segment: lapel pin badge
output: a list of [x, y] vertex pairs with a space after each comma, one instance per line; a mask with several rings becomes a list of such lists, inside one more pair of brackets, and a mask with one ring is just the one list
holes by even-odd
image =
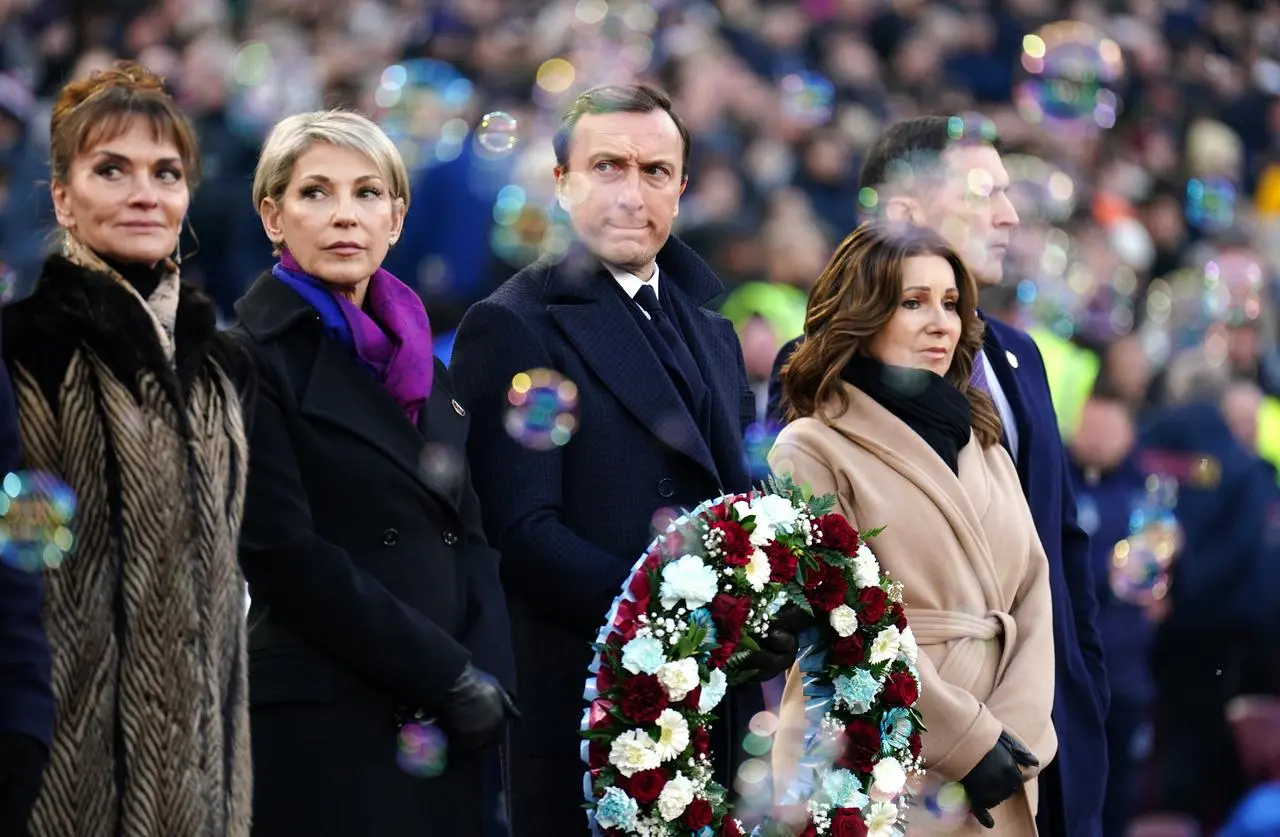
[[1006, 350], [1006, 357], [1008, 362], [1012, 368], [1017, 369], [1019, 365], [1019, 361], [1012, 351]]
[[459, 416], [464, 416], [465, 418], [466, 413], [464, 409], [459, 402], [455, 399], [451, 399], [452, 406], [455, 411]]

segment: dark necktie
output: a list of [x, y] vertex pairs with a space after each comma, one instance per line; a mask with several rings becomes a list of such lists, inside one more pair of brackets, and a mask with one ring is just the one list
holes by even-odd
[[681, 333], [662, 306], [652, 286], [645, 283], [635, 295], [634, 300], [649, 316], [654, 327], [660, 337], [667, 345], [676, 361], [684, 383], [691, 398], [691, 406], [695, 415], [705, 393], [705, 383], [694, 359]]

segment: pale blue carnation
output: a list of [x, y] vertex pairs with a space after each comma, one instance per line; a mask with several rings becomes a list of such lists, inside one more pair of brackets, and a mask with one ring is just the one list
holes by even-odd
[[838, 769], [826, 773], [822, 778], [822, 788], [833, 808], [864, 808], [870, 801], [867, 795], [862, 791], [860, 780], [849, 771], [844, 769]]
[[626, 831], [633, 831], [637, 826], [636, 820], [639, 810], [637, 802], [617, 787], [608, 787], [597, 805], [595, 817], [597, 824], [603, 828], [620, 828]]
[[915, 730], [909, 712], [905, 708], [895, 707], [886, 711], [881, 721], [882, 749], [885, 753], [904, 749], [908, 746], [910, 737]]
[[623, 646], [621, 663], [623, 667], [632, 674], [655, 674], [666, 661], [664, 647], [661, 641], [651, 636], [642, 636], [631, 640]]
[[880, 685], [868, 671], [859, 669], [851, 677], [842, 675], [836, 678], [833, 683], [837, 702], [845, 704], [854, 715], [868, 713], [880, 689]]

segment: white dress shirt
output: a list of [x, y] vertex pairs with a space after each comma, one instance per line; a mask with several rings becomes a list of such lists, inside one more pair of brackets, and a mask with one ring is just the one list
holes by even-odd
[[1016, 465], [1018, 455], [1018, 434], [1016, 422], [1010, 403], [1003, 389], [999, 379], [984, 349], [980, 354], [980, 359], [984, 366], [988, 386], [1001, 420], [1010, 451]]
[[[606, 263], [605, 266], [621, 287], [628, 297], [634, 301], [636, 295], [643, 286], [647, 285], [653, 288], [655, 298], [659, 298], [659, 272], [655, 263], [653, 273], [649, 280], [642, 280], [633, 274]], [[650, 314], [641, 307], [640, 309], [646, 318], [650, 318]]]

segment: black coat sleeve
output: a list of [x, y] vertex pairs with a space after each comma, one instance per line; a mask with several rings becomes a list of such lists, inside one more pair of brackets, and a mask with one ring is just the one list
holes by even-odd
[[255, 415], [250, 436], [250, 466], [239, 556], [255, 603], [269, 607], [273, 617], [297, 632], [321, 652], [410, 704], [432, 712], [471, 657], [465, 647], [418, 610], [404, 603], [372, 576], [355, 565], [348, 553], [317, 534], [289, 431], [289, 421], [278, 377], [267, 362], [259, 360]]
[[564, 451], [560, 448], [544, 451], [529, 450], [512, 439], [505, 430], [503, 413], [509, 384], [517, 373], [536, 368], [555, 368], [551, 355], [522, 316], [494, 302], [481, 302], [470, 309], [458, 329], [450, 366], [461, 397], [474, 416], [467, 448], [474, 484], [484, 510], [486, 529], [503, 558], [503, 574], [507, 587], [546, 616], [572, 630], [595, 631], [603, 619], [607, 605], [617, 595], [634, 561], [620, 558], [581, 538], [563, 520]]

